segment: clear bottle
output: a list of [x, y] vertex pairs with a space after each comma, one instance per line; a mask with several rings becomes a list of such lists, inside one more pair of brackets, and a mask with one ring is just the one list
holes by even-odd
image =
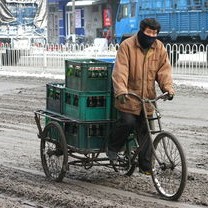
[[96, 136], [97, 129], [96, 131], [96, 125], [94, 124], [90, 124], [89, 127], [89, 136]]
[[101, 107], [102, 105], [102, 96], [96, 96], [96, 102], [97, 100], [96, 105], [96, 107]]
[[73, 104], [74, 106], [78, 106], [79, 102], [79, 98], [78, 95], [74, 95], [74, 100]]
[[87, 98], [87, 107], [93, 107], [93, 97], [91, 96]]
[[66, 93], [65, 96], [65, 100], [66, 104], [71, 104], [71, 97], [70, 93]]
[[91, 78], [92, 76], [93, 67], [89, 67], [88, 70], [88, 78]]
[[49, 98], [53, 98], [54, 94], [53, 96], [53, 88], [49, 88], [48, 91], [48, 96]]
[[67, 72], [67, 76], [72, 76], [73, 74], [73, 67], [74, 66], [70, 65]]
[[96, 124], [95, 126], [93, 123], [92, 128], [92, 136], [96, 136], [97, 130]]
[[99, 132], [98, 136], [102, 136], [100, 137], [104, 136], [104, 126], [100, 124], [99, 126], [98, 124], [98, 132]]
[[96, 76], [96, 67], [92, 67], [92, 73], [91, 78], [95, 78]]
[[105, 107], [106, 107], [106, 96], [102, 96], [102, 106]]

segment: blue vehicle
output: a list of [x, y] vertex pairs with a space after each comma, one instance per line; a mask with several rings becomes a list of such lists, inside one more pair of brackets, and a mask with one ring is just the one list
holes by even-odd
[[115, 29], [116, 42], [119, 43], [139, 30], [139, 24], [142, 19], [149, 17], [156, 18], [161, 24], [161, 31], [159, 35], [159, 39], [163, 41], [164, 44], [169, 43], [185, 43], [206, 44], [208, 40], [208, 0], [121, 0], [119, 6], [116, 20]]

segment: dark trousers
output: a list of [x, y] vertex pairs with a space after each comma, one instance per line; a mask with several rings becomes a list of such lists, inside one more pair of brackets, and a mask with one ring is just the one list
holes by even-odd
[[108, 149], [115, 152], [119, 152], [124, 145], [130, 133], [134, 130], [136, 130], [138, 134], [138, 142], [140, 146], [144, 145], [140, 153], [139, 154], [139, 167], [143, 169], [149, 169], [151, 166], [151, 159], [152, 149], [151, 142], [149, 136], [148, 131], [143, 114], [139, 115], [139, 116], [128, 113], [122, 112], [120, 112], [120, 117], [114, 128], [113, 128], [109, 138]]

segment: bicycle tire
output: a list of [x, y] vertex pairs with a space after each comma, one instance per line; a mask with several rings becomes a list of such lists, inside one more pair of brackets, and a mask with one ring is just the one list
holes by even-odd
[[154, 140], [153, 144], [155, 149], [156, 154], [162, 164], [160, 166], [153, 153], [152, 162], [152, 176], [153, 182], [157, 191], [158, 191], [161, 196], [169, 200], [175, 200], [179, 199], [183, 192], [186, 185], [187, 177], [187, 170], [186, 159], [182, 147], [176, 137], [172, 134], [168, 132], [163, 132], [158, 134]]
[[45, 174], [48, 179], [60, 182], [62, 181], [66, 173], [68, 166], [68, 154], [66, 141], [65, 136], [63, 130], [61, 126], [58, 122], [52, 121], [46, 125], [43, 131], [43, 137], [41, 138], [40, 147], [41, 160], [43, 169]]

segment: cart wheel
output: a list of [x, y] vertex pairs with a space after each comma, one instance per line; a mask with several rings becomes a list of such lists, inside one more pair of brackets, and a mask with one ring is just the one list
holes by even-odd
[[132, 156], [133, 158], [134, 152], [135, 150], [138, 145], [137, 140], [137, 138], [135, 134], [131, 134], [128, 139], [125, 146], [122, 151], [121, 150], [118, 154], [118, 158], [117, 162], [112, 164], [113, 167], [115, 171], [121, 173], [119, 174], [124, 175], [131, 176], [132, 175], [136, 167], [135, 161], [134, 163], [132, 160]]
[[153, 154], [152, 166], [153, 170], [152, 178], [155, 186], [157, 190], [161, 195], [167, 199], [172, 200], [177, 200], [182, 194], [186, 184], [187, 176], [187, 169], [185, 156], [182, 148], [176, 137], [168, 132], [163, 132], [158, 134], [155, 139], [153, 144], [155, 148], [156, 154], [161, 164], [159, 164], [157, 160]]
[[43, 133], [43, 137], [41, 139], [41, 144], [40, 149], [42, 165], [46, 176], [47, 177], [58, 182], [62, 181], [64, 177], [67, 170], [68, 165], [68, 161], [67, 146], [65, 136], [62, 128], [59, 123], [53, 121], [49, 123], [48, 123], [44, 129]]

